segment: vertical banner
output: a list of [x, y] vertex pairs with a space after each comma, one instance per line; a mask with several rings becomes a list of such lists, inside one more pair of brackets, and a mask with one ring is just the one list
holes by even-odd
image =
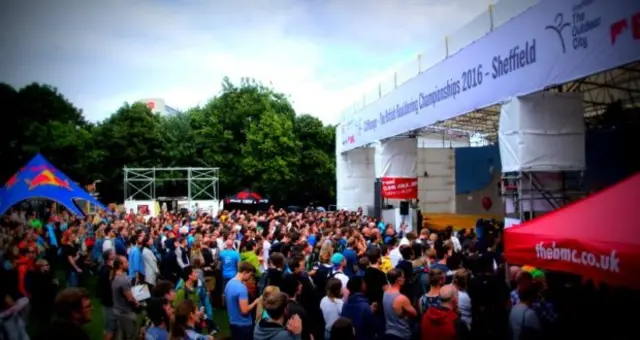
[[381, 142], [377, 156], [377, 162], [380, 173], [378, 174], [381, 179], [382, 185], [382, 197], [388, 199], [395, 199], [406, 200], [417, 199], [418, 195], [417, 164], [418, 147], [416, 138], [407, 138], [403, 139], [395, 139]]

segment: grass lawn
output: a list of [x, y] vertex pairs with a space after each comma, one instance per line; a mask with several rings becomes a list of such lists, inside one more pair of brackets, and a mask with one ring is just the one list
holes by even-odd
[[[92, 276], [87, 279], [87, 289], [90, 293], [93, 307], [92, 317], [92, 321], [84, 327], [91, 340], [99, 340], [103, 338], [103, 330], [104, 320], [102, 308], [99, 300], [96, 296], [97, 284], [97, 276]], [[222, 309], [214, 309], [214, 319], [220, 330], [220, 336], [230, 336], [228, 319], [226, 311]], [[44, 324], [42, 320], [37, 320], [32, 318], [29, 322], [28, 331], [32, 338], [35, 334], [37, 329]], [[64, 286], [66, 279], [63, 272], [57, 272], [58, 279]], [[142, 317], [140, 317], [140, 321], [142, 321]]]

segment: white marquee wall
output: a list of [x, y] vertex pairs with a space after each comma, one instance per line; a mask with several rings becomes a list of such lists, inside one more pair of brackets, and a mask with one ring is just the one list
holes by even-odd
[[361, 148], [355, 149], [341, 155], [336, 155], [336, 164], [337, 190], [336, 192], [338, 209], [356, 209], [361, 207], [366, 210], [374, 205], [374, 196], [375, 168], [374, 164], [375, 158], [375, 148], [372, 147], [368, 148]]
[[[436, 146], [426, 148], [422, 147], [418, 148], [417, 161], [418, 192], [419, 206], [423, 212], [434, 213], [456, 213], [455, 176], [455, 157], [453, 148], [441, 148], [442, 140], [431, 140], [423, 138], [424, 144]], [[336, 176], [337, 180], [337, 206], [341, 209], [356, 209], [360, 207], [373, 207], [374, 201], [374, 193], [373, 188], [376, 177], [375, 165], [376, 161], [376, 147], [355, 149], [337, 156]], [[464, 147], [468, 146], [468, 142], [460, 141], [452, 141], [453, 145]], [[397, 206], [400, 202], [397, 200], [387, 200], [387, 203]]]

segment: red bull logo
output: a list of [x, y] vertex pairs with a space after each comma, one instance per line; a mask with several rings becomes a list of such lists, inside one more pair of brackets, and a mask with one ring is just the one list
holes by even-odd
[[26, 181], [29, 186], [29, 190], [33, 189], [40, 186], [45, 186], [47, 185], [61, 187], [66, 189], [71, 190], [71, 188], [68, 181], [61, 179], [54, 174], [49, 170], [44, 170], [34, 177], [30, 181]]
[[15, 173], [6, 183], [6, 188], [9, 189], [15, 185], [18, 181], [18, 173]]

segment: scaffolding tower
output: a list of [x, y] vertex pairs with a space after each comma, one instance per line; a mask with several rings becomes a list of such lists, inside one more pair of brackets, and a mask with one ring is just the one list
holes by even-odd
[[[523, 222], [534, 218], [551, 210], [555, 210], [584, 196], [585, 194], [584, 187], [583, 172], [579, 171], [564, 171], [552, 173], [556, 179], [553, 185], [546, 183], [540, 179], [541, 174], [550, 174], [548, 173], [519, 171], [521, 172], [515, 172], [503, 173], [500, 184], [500, 191], [503, 198], [513, 205], [513, 212], [505, 215], [518, 219]], [[542, 204], [551, 209], [536, 209]]]
[[[218, 200], [219, 196], [219, 168], [185, 167], [155, 168], [130, 168], [124, 167], [124, 200], [156, 200], [156, 185], [158, 181], [187, 181], [187, 199], [190, 207], [193, 200]], [[164, 173], [169, 175], [162, 176], [158, 179], [158, 173]]]

